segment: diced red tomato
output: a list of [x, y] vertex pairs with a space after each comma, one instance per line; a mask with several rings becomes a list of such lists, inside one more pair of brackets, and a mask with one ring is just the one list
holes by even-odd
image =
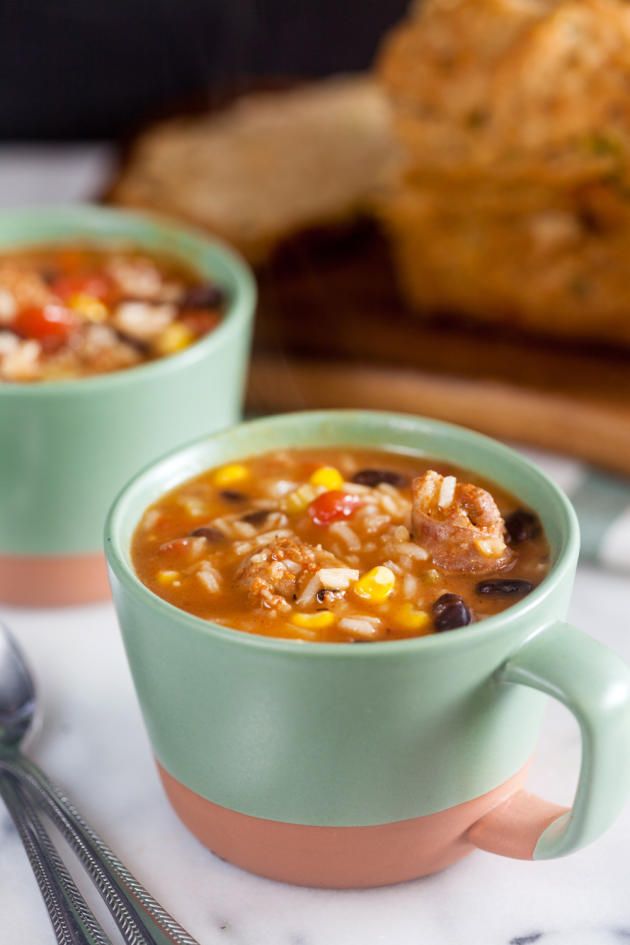
[[25, 338], [40, 341], [45, 347], [50, 349], [64, 343], [77, 324], [77, 318], [72, 312], [60, 305], [49, 304], [41, 308], [31, 308], [20, 310], [12, 322], [12, 327], [16, 333]]
[[349, 518], [361, 503], [360, 496], [336, 490], [332, 490], [321, 494], [308, 505], [308, 513], [316, 525], [323, 526], [328, 525], [334, 522]]
[[107, 299], [111, 295], [113, 288], [112, 282], [105, 274], [99, 273], [63, 274], [57, 277], [51, 284], [52, 291], [64, 301], [69, 301], [73, 296], [80, 295], [92, 296], [102, 301]]

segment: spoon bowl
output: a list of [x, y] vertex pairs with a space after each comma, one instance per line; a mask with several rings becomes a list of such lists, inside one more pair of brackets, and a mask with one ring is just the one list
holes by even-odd
[[[28, 817], [22, 808], [29, 807], [30, 799], [52, 820], [84, 866], [110, 911], [125, 943], [132, 945], [199, 945], [136, 879], [86, 822], [70, 801], [33, 762], [20, 753], [20, 744], [36, 717], [37, 693], [34, 681], [17, 641], [6, 627], [0, 622], [0, 794], [10, 807], [37, 876], [60, 945], [107, 945], [107, 939], [63, 867], [39, 824], [35, 822], [33, 810]], [[85, 928], [77, 929], [75, 919], [68, 922], [53, 911], [62, 912], [69, 904], [84, 921]], [[13, 793], [11, 778], [24, 795]]]
[[0, 750], [16, 749], [33, 722], [37, 701], [36, 689], [33, 678], [18, 646], [8, 629], [0, 622]]

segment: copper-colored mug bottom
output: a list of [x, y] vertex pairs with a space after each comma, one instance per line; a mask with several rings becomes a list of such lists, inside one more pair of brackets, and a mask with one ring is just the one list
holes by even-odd
[[105, 559], [102, 553], [65, 556], [20, 556], [0, 554], [0, 602], [12, 605], [39, 607], [84, 604], [106, 599], [110, 596]]
[[[468, 835], [470, 828], [511, 797], [519, 795], [526, 775], [526, 767], [495, 789], [469, 801], [430, 815], [393, 823], [361, 827], [318, 827], [279, 822], [245, 815], [214, 804], [179, 782], [158, 764], [158, 770], [169, 800], [183, 823], [217, 856], [258, 875], [292, 884], [328, 888], [356, 888], [389, 885], [435, 873], [458, 861], [480, 845]], [[537, 835], [530, 837], [524, 835], [522, 849], [508, 854], [530, 859]]]

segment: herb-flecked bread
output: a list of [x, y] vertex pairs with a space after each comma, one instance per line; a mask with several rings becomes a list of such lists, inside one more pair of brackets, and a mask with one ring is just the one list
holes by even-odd
[[395, 132], [404, 149], [404, 170], [382, 209], [405, 294], [419, 312], [449, 312], [478, 321], [506, 324], [547, 334], [630, 343], [630, 281], [625, 277], [630, 243], [630, 5], [621, 0], [426, 0], [387, 38], [378, 63], [379, 77], [392, 105]]

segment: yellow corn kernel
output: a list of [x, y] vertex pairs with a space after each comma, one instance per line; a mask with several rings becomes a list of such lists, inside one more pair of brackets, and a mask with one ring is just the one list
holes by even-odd
[[364, 574], [353, 586], [354, 593], [361, 599], [375, 603], [379, 603], [385, 601], [393, 592], [395, 587], [396, 579], [394, 572], [389, 568], [385, 566], [377, 566]]
[[428, 613], [422, 610], [415, 608], [411, 602], [406, 602], [395, 608], [391, 616], [396, 626], [403, 630], [414, 631], [422, 630], [429, 625], [431, 619]]
[[492, 537], [485, 539], [478, 539], [474, 541], [475, 546], [482, 555], [489, 558], [497, 558], [501, 556], [505, 550], [506, 546], [504, 541], [500, 538]]
[[313, 613], [294, 613], [291, 618], [291, 623], [298, 627], [308, 629], [322, 629], [332, 626], [336, 620], [335, 614], [330, 611], [321, 611]]
[[291, 514], [298, 514], [306, 509], [306, 508], [322, 491], [322, 489], [306, 483], [284, 497], [282, 504], [283, 510]]
[[89, 321], [94, 322], [102, 322], [107, 318], [108, 310], [106, 306], [101, 300], [94, 296], [84, 293], [77, 293], [72, 295], [68, 303], [69, 308], [80, 313]]
[[183, 323], [175, 321], [166, 327], [163, 332], [159, 335], [154, 344], [155, 351], [159, 354], [164, 356], [176, 353], [188, 347], [194, 341], [196, 337], [192, 331]]
[[172, 584], [180, 578], [180, 572], [173, 570], [162, 570], [157, 573], [157, 579], [160, 584], [168, 586]]
[[244, 481], [250, 477], [250, 469], [244, 465], [237, 462], [232, 464], [228, 464], [215, 470], [212, 479], [213, 484], [219, 488], [225, 488]]
[[344, 479], [339, 470], [331, 466], [322, 466], [314, 471], [309, 480], [312, 485], [324, 487], [328, 491], [339, 490], [344, 484]]

